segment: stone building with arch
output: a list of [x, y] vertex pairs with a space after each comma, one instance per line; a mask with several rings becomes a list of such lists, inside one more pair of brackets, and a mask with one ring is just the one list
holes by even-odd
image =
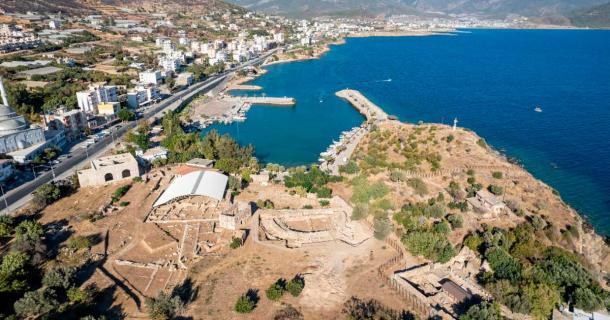
[[125, 153], [99, 158], [91, 161], [91, 167], [77, 172], [80, 186], [90, 186], [103, 185], [140, 176], [140, 170], [137, 160], [129, 153]]

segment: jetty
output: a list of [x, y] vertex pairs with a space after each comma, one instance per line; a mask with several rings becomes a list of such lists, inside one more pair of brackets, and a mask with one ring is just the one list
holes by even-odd
[[355, 108], [369, 121], [383, 121], [388, 120], [389, 116], [383, 109], [373, 103], [369, 100], [362, 94], [356, 90], [345, 89], [340, 91], [336, 92], [336, 96], [346, 100]]
[[230, 84], [227, 89], [227, 90], [232, 91], [230, 90], [245, 91], [257, 91], [262, 90], [262, 87], [257, 85], [253, 85], [237, 84]]
[[294, 106], [296, 103], [296, 99], [289, 97], [232, 97], [227, 99], [232, 99], [238, 101], [242, 103], [261, 105], [278, 106]]

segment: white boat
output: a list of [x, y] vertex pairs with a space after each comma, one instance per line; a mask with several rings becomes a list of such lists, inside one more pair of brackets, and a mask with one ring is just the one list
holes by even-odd
[[533, 110], [536, 112], [541, 113], [543, 110], [539, 107], [537, 107]]

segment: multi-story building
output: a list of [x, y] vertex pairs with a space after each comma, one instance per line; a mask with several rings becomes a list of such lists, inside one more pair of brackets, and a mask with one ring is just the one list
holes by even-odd
[[157, 70], [148, 70], [139, 73], [139, 82], [145, 84], [149, 84], [156, 85], [160, 84], [160, 83], [162, 79], [161, 71]]
[[160, 98], [159, 89], [155, 86], [139, 86], [127, 93], [127, 103], [129, 107], [135, 109], [155, 102]]
[[73, 140], [80, 136], [87, 126], [87, 118], [84, 112], [78, 109], [70, 110], [69, 111], [64, 108], [60, 108], [54, 113], [49, 115], [45, 115], [45, 121], [46, 129], [57, 130], [63, 129], [65, 131], [65, 135], [68, 140]]
[[76, 93], [78, 105], [81, 110], [88, 113], [94, 114], [98, 114], [98, 105], [102, 103], [114, 102], [118, 102], [118, 91], [116, 86], [92, 86], [86, 91], [81, 91]]

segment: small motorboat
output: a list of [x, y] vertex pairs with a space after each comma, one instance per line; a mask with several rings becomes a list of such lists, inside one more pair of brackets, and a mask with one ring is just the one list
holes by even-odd
[[538, 107], [537, 107], [533, 110], [536, 112], [541, 113], [543, 111], [542, 108]]

